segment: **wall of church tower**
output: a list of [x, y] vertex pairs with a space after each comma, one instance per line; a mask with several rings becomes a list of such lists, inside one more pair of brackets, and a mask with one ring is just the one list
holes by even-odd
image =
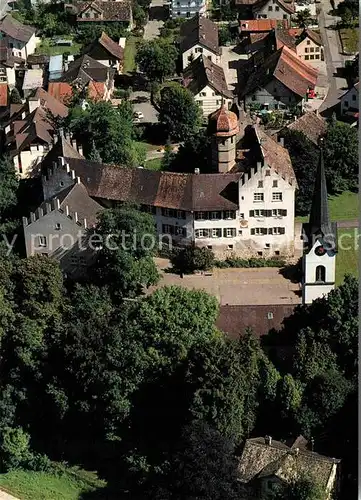
[[327, 295], [330, 291], [334, 289], [335, 283], [336, 255], [333, 251], [328, 252], [324, 255], [320, 256], [315, 253], [315, 249], [322, 244], [320, 240], [317, 240], [310, 251], [304, 255], [303, 260], [303, 303], [308, 304], [314, 300], [323, 296]]

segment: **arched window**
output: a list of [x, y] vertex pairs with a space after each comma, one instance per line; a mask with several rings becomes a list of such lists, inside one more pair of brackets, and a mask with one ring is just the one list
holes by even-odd
[[316, 270], [315, 275], [316, 273], [315, 281], [318, 282], [325, 282], [326, 272], [325, 266], [320, 265], [316, 267]]

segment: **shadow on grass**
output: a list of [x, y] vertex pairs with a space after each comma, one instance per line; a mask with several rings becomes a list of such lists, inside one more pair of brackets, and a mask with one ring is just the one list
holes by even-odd
[[126, 493], [119, 492], [115, 492], [114, 490], [107, 487], [98, 488], [98, 489], [94, 491], [90, 491], [81, 493], [78, 500], [126, 500], [130, 499], [130, 495]]

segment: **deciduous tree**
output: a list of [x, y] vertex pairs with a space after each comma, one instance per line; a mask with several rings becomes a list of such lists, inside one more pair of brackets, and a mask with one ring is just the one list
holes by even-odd
[[145, 74], [149, 81], [163, 82], [166, 78], [174, 75], [176, 67], [177, 53], [175, 46], [163, 39], [156, 39], [158, 40], [143, 41], [138, 48], [136, 56], [136, 62], [139, 66], [140, 70]]

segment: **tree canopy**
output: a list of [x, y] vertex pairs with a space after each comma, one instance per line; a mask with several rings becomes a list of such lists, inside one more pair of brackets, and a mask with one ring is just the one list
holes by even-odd
[[162, 83], [166, 78], [174, 75], [176, 67], [177, 51], [174, 45], [163, 39], [155, 39], [157, 40], [144, 41], [139, 45], [136, 56], [136, 62], [139, 66], [140, 71], [144, 73], [150, 82], [157, 82]]
[[189, 90], [176, 83], [165, 85], [160, 91], [159, 108], [159, 121], [164, 124], [168, 132], [171, 139], [175, 141], [183, 141], [187, 139], [198, 132], [201, 122], [201, 112], [192, 95]]

